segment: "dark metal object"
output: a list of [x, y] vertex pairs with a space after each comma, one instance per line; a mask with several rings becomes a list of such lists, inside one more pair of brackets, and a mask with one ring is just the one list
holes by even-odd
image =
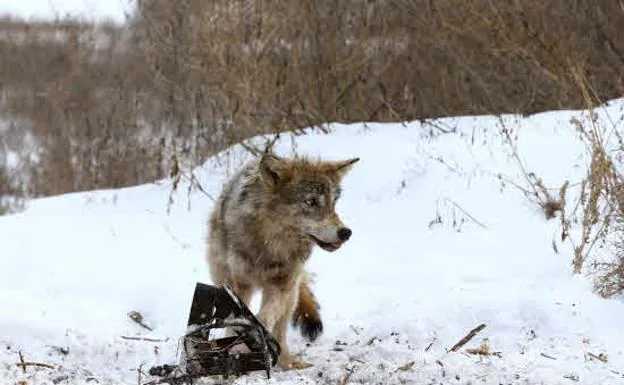
[[[183, 355], [180, 365], [165, 365], [153, 367], [149, 370], [149, 375], [164, 377], [160, 381], [148, 384], [170, 384], [175, 385], [190, 383], [197, 378], [214, 375], [222, 375], [227, 379], [229, 375], [239, 376], [251, 371], [264, 370], [270, 379], [270, 368], [276, 364], [281, 350], [278, 343], [228, 285], [214, 286], [197, 283], [195, 289], [187, 324], [187, 332], [182, 339]], [[211, 329], [231, 327], [236, 332], [234, 336], [211, 339]]]

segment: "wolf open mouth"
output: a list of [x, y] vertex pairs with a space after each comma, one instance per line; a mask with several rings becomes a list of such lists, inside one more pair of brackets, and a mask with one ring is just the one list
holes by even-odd
[[308, 234], [308, 235], [318, 246], [327, 251], [334, 251], [338, 249], [342, 246], [342, 242], [335, 242], [333, 243], [325, 242], [314, 236], [310, 234]]

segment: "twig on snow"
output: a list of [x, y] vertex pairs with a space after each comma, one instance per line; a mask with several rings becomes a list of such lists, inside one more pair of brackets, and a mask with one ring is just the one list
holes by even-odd
[[428, 158], [432, 160], [438, 161], [438, 162], [446, 167], [451, 171], [461, 176], [461, 172], [456, 168], [450, 165], [446, 162], [444, 160], [441, 156], [435, 157], [428, 155]]
[[546, 358], [553, 360], [558, 360], [555, 357], [548, 355], [544, 353], [540, 353], [540, 355]]
[[428, 346], [426, 347], [424, 351], [427, 352], [429, 351], [435, 342], [436, 341], [436, 337], [434, 336], [432, 340]]
[[608, 356], [603, 353], [601, 353], [598, 355], [594, 354], [590, 352], [587, 352], [587, 356], [594, 359], [598, 360], [604, 363], [606, 363], [608, 360]]
[[578, 382], [579, 380], [579, 376], [577, 374], [573, 373], [569, 374], [567, 374], [562, 377], [565, 378], [575, 382]]
[[128, 340], [140, 341], [153, 342], [164, 342], [168, 341], [168, 338], [162, 339], [151, 338], [145, 337], [141, 337], [125, 336], [121, 335], [120, 338]]
[[31, 366], [45, 368], [54, 370], [57, 368], [52, 365], [44, 363], [35, 362], [31, 362], [23, 361], [21, 358], [20, 362], [21, 361], [20, 363], [16, 363], [16, 366], [20, 366], [25, 371], [27, 366]]
[[25, 373], [26, 371], [26, 366], [24, 364], [24, 360], [23, 355], [21, 351], [18, 352], [18, 353], [20, 361], [21, 365], [22, 363], [22, 368]]
[[449, 198], [445, 197], [444, 199], [455, 207], [459, 210], [479, 226], [484, 229], [488, 229], [488, 227], [484, 224], [478, 220], [464, 209], [460, 205]]
[[396, 372], [401, 371], [408, 371], [412, 369], [415, 363], [415, 361], [411, 361], [401, 366], [396, 369]]
[[473, 338], [478, 333], [486, 327], [485, 323], [480, 325], [473, 329], [464, 337], [451, 348], [450, 351], [456, 352], [458, 350]]
[[353, 374], [354, 370], [353, 368], [346, 368], [347, 374], [340, 378], [340, 379], [338, 382], [339, 385], [345, 385], [351, 376]]
[[27, 366], [31, 366], [45, 368], [55, 370], [56, 368], [52, 365], [43, 363], [35, 362], [29, 362], [25, 361], [23, 355], [21, 351], [18, 352], [20, 362], [15, 364], [17, 366], [21, 367], [24, 373], [26, 372], [26, 368]]
[[609, 369], [609, 371], [616, 375], [621, 377], [624, 378], [624, 374], [612, 369]]
[[444, 377], [446, 376], [446, 372], [443, 364], [441, 360], [440, 361], [439, 359], [434, 362], [437, 364], [441, 367], [441, 373], [442, 377]]
[[144, 320], [143, 316], [138, 312], [136, 311], [130, 311], [127, 315], [135, 322], [141, 326], [148, 330], [152, 331], [154, 330], [143, 322]]

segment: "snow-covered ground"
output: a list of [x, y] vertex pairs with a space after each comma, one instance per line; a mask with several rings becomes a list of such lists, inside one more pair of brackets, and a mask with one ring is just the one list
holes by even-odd
[[[591, 292], [591, 280], [571, 273], [572, 250], [568, 244], [559, 244], [558, 220], [547, 221], [540, 209], [525, 198], [517, 188], [497, 177], [523, 184], [520, 171], [499, 133], [502, 124], [511, 129], [526, 169], [540, 175], [548, 186], [558, 187], [566, 180], [579, 181], [587, 166], [585, 150], [569, 120], [581, 112], [563, 111], [527, 116], [443, 118], [432, 123], [332, 125], [333, 134], [297, 137], [297, 153], [334, 159], [358, 156], [362, 158], [345, 180], [338, 211], [354, 232], [351, 240], [338, 252], [315, 251], [308, 268], [318, 276], [314, 288], [321, 304], [326, 333], [310, 346], [292, 330], [289, 337], [292, 349], [315, 366], [301, 371], [274, 371], [268, 383], [261, 371], [239, 378], [234, 384], [624, 384], [624, 302], [600, 298]], [[3, 384], [108, 384], [138, 384], [137, 368], [176, 361], [178, 338], [184, 330], [195, 282], [211, 283], [204, 259], [207, 219], [213, 203], [212, 198], [182, 182], [167, 213], [171, 181], [123, 189], [79, 193], [31, 201], [24, 213], [0, 218], [0, 376]], [[209, 196], [216, 197], [225, 178], [249, 156], [237, 146], [194, 171]], [[468, 332], [483, 322], [487, 327], [456, 353], [448, 350]], [[624, 100], [598, 112], [604, 121], [621, 117]], [[466, 353], [465, 348], [477, 348], [485, 337], [494, 356], [477, 356]], [[140, 311], [153, 331], [144, 330], [126, 315], [130, 310]], [[20, 351], [24, 360], [52, 365], [55, 369], [17, 366]], [[293, 153], [289, 135], [275, 147], [279, 155]], [[128, 340], [123, 336], [156, 338], [157, 342]], [[607, 362], [589, 358], [589, 354], [608, 356]], [[579, 228], [572, 228], [572, 236], [578, 237]], [[142, 374], [141, 384], [152, 379]]]

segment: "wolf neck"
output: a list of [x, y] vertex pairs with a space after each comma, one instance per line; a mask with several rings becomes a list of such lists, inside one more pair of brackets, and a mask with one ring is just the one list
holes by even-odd
[[264, 242], [265, 253], [262, 253], [269, 259], [279, 261], [299, 261], [303, 263], [307, 261], [311, 253], [313, 245], [309, 241], [304, 238], [295, 230], [280, 223], [278, 218], [269, 218], [262, 218], [263, 225], [260, 228], [260, 234]]

